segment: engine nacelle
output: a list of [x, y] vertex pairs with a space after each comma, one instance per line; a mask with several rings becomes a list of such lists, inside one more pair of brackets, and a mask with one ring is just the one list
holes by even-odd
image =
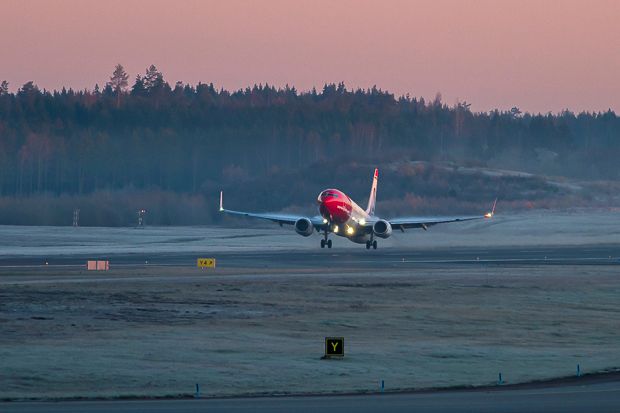
[[378, 220], [373, 226], [373, 232], [377, 237], [384, 238], [384, 239], [389, 237], [392, 233], [392, 229], [391, 225], [388, 221], [384, 220]]
[[299, 218], [295, 223], [294, 228], [295, 226], [295, 231], [300, 235], [307, 237], [313, 234], [314, 230], [314, 228], [310, 220], [306, 218]]

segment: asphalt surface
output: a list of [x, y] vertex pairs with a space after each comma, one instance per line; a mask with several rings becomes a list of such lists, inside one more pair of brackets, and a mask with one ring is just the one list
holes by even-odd
[[148, 265], [195, 266], [197, 257], [216, 257], [219, 268], [314, 268], [318, 265], [335, 269], [360, 268], [400, 268], [409, 266], [424, 265], [476, 264], [493, 265], [620, 265], [620, 244], [524, 247], [494, 247], [414, 249], [389, 248], [374, 250], [366, 250], [363, 246], [358, 249], [303, 249], [270, 251], [268, 247], [263, 251], [236, 251], [211, 253], [207, 250], [200, 254], [183, 252], [177, 253], [146, 254], [78, 255], [62, 255], [50, 257], [0, 257], [0, 268], [39, 267], [52, 267], [56, 266], [77, 267], [84, 266], [87, 259], [109, 259], [112, 266], [143, 266]]
[[4, 413], [37, 413], [42, 412], [53, 413], [90, 412], [95, 413], [112, 412], [123, 413], [158, 412], [323, 412], [374, 412], [379, 411], [445, 413], [463, 412], [542, 413], [579, 413], [586, 412], [617, 413], [620, 409], [620, 379], [617, 374], [608, 379], [597, 377], [562, 383], [520, 386], [479, 390], [437, 391], [436, 392], [332, 396], [235, 398], [223, 399], [142, 400], [96, 401], [24, 402], [0, 403], [0, 410]]

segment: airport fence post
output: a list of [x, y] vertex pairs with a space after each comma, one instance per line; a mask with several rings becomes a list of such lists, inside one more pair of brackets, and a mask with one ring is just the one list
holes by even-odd
[[576, 373], [577, 377], [580, 377], [581, 374], [580, 369], [580, 364], [577, 364]]
[[196, 387], [195, 398], [200, 398], [200, 388], [198, 383], [196, 383], [195, 386]]
[[381, 391], [383, 394], [384, 390], [384, 381], [382, 378], [381, 383]]
[[499, 372], [498, 377], [498, 385], [504, 384], [503, 383], [502, 374], [503, 373]]

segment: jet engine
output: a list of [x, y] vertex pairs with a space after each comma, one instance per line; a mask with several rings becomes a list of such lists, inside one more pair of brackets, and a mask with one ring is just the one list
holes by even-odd
[[299, 218], [295, 223], [294, 228], [295, 226], [295, 231], [300, 235], [307, 237], [313, 234], [314, 228], [310, 220], [306, 218]]
[[384, 239], [389, 237], [392, 233], [392, 229], [391, 225], [388, 221], [384, 220], [379, 220], [373, 224], [373, 232], [377, 237], [384, 238]]

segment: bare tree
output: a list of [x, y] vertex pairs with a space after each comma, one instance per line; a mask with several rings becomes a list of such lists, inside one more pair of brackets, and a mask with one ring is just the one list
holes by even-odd
[[117, 64], [108, 84], [116, 94], [117, 98], [116, 106], [120, 108], [120, 98], [121, 94], [125, 91], [128, 86], [128, 75], [121, 64]]

